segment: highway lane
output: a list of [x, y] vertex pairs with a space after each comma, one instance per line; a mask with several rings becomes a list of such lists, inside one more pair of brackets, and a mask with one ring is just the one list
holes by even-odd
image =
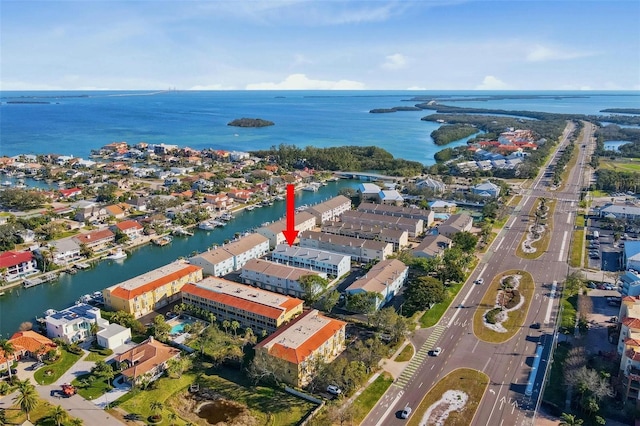
[[[416, 355], [402, 375], [398, 378], [364, 421], [362, 425], [391, 425], [405, 423], [396, 416], [406, 404], [415, 409], [429, 389], [450, 371], [462, 367], [475, 368], [490, 376], [490, 384], [476, 413], [473, 424], [484, 425], [530, 425], [532, 421], [554, 336], [554, 329], [558, 312], [559, 292], [551, 299], [551, 284], [555, 281], [563, 281], [568, 271], [567, 261], [582, 178], [581, 164], [586, 164], [587, 150], [581, 149], [576, 166], [569, 174], [563, 189], [557, 192], [549, 191], [547, 181], [543, 178], [546, 165], [528, 190], [505, 228], [494, 241], [489, 250], [438, 325], [428, 330], [421, 330], [415, 334], [421, 336]], [[492, 344], [478, 340], [472, 331], [473, 315], [485, 292], [487, 286], [472, 284], [481, 275], [488, 284], [497, 274], [510, 269], [525, 270], [533, 275], [537, 287], [521, 332], [503, 344]], [[529, 213], [539, 197], [558, 199], [553, 216], [554, 228], [548, 251], [537, 260], [526, 260], [515, 256], [515, 251], [530, 222]], [[531, 396], [525, 396], [525, 389], [538, 343], [545, 346]], [[564, 131], [564, 139], [548, 163], [553, 164], [560, 150], [567, 145], [567, 137], [574, 128], [570, 123]], [[584, 140], [576, 142], [585, 145], [592, 132], [590, 124], [585, 124]], [[436, 346], [443, 347], [443, 353], [438, 357], [429, 356], [428, 351]], [[540, 331], [529, 327], [534, 321], [544, 324]]]

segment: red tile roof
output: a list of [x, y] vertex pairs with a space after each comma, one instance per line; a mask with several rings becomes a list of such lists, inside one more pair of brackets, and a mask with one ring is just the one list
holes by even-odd
[[65, 189], [60, 189], [59, 192], [62, 196], [67, 197], [73, 196], [74, 195], [79, 194], [83, 191], [81, 189], [76, 187], [77, 188]]
[[312, 316], [317, 316], [329, 321], [329, 322], [308, 338], [297, 347], [289, 347], [277, 342], [273, 344], [269, 350], [269, 354], [294, 364], [298, 364], [302, 362], [327, 341], [339, 330], [347, 324], [345, 322], [326, 317], [322, 315], [316, 310], [311, 310], [298, 317], [286, 325], [282, 327], [270, 336], [258, 344], [255, 348], [262, 347], [266, 347], [271, 342], [277, 339], [284, 333], [306, 318]]
[[13, 251], [8, 251], [0, 254], [0, 268], [6, 268], [18, 265], [27, 262], [31, 261], [33, 258], [32, 252], [28, 251], [17, 252]]
[[119, 362], [128, 361], [131, 366], [123, 370], [121, 374], [134, 379], [151, 371], [155, 368], [180, 354], [180, 350], [159, 342], [151, 337], [137, 346], [115, 358]]
[[164, 276], [145, 284], [132, 289], [126, 289], [122, 287], [118, 287], [112, 290], [111, 295], [122, 299], [130, 300], [138, 296], [158, 288], [162, 286], [177, 280], [183, 277], [202, 269], [200, 267], [193, 265], [185, 265], [183, 269]]
[[57, 347], [53, 341], [46, 337], [29, 329], [28, 331], [23, 331], [17, 332], [8, 340], [18, 349], [22, 349], [34, 353], [45, 353], [49, 350]]
[[640, 329], [640, 319], [637, 318], [627, 317], [622, 320], [622, 324], [632, 329]]
[[119, 230], [124, 231], [130, 229], [143, 229], [142, 225], [140, 225], [137, 221], [131, 220], [126, 220], [121, 222], [120, 222], [115, 225]]
[[84, 234], [76, 235], [75, 239], [81, 244], [91, 243], [97, 241], [110, 238], [116, 236], [112, 231], [108, 229], [94, 231]]

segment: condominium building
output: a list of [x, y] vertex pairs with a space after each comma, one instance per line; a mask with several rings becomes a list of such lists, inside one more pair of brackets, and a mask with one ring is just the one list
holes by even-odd
[[306, 231], [299, 234], [299, 241], [300, 247], [313, 248], [343, 254], [349, 255], [353, 260], [361, 262], [379, 261], [384, 260], [389, 256], [393, 254], [393, 245], [387, 242], [350, 237], [319, 232]]
[[[282, 231], [286, 230], [286, 218], [283, 219], [257, 229], [256, 232], [262, 235], [268, 239], [270, 248], [273, 248], [285, 242], [286, 240]], [[304, 231], [313, 229], [316, 225], [316, 217], [312, 214], [306, 211], [295, 213], [294, 219], [295, 229], [301, 232]]]
[[305, 276], [312, 275], [316, 275], [322, 278], [327, 278], [327, 274], [320, 272], [310, 270], [286, 265], [262, 259], [252, 259], [245, 264], [242, 269], [241, 276], [242, 281], [247, 284], [255, 285], [263, 289], [296, 297], [305, 297], [305, 290], [300, 286], [300, 279]]
[[363, 239], [376, 240], [392, 243], [394, 252], [408, 245], [408, 232], [404, 230], [385, 227], [377, 225], [367, 225], [359, 223], [337, 222], [325, 222], [322, 226], [322, 232], [332, 234], [341, 235]]
[[331, 199], [308, 208], [306, 211], [312, 214], [316, 219], [316, 225], [320, 226], [325, 222], [334, 220], [339, 217], [342, 213], [351, 209], [351, 200], [344, 196], [340, 195]]
[[195, 284], [189, 283], [182, 288], [182, 301], [187, 304], [194, 305], [213, 313], [218, 321], [237, 321], [242, 328], [250, 327], [254, 332], [265, 330], [270, 333], [285, 323], [302, 313], [303, 305], [302, 300], [264, 290], [216, 277], [209, 277]]
[[425, 237], [421, 243], [412, 250], [414, 256], [419, 257], [430, 258], [439, 257], [443, 255], [445, 249], [449, 248], [452, 244], [452, 240], [448, 238], [443, 235], [429, 235]]
[[424, 223], [423, 219], [394, 216], [377, 214], [351, 210], [343, 213], [340, 218], [341, 222], [377, 226], [394, 229], [399, 229], [407, 231], [409, 237], [415, 237], [422, 234], [424, 227]]
[[271, 254], [271, 259], [276, 262], [288, 265], [325, 273], [330, 276], [335, 277], [340, 277], [349, 272], [351, 259], [350, 256], [321, 250], [292, 246], [285, 244], [279, 244]]
[[189, 264], [179, 260], [105, 289], [103, 290], [104, 302], [107, 308], [113, 310], [122, 310], [132, 314], [138, 318], [180, 299], [180, 290], [187, 283], [200, 281], [203, 277], [203, 269], [198, 266]]
[[378, 263], [371, 268], [366, 274], [352, 283], [346, 290], [347, 294], [370, 293], [376, 298], [373, 299], [376, 310], [383, 306], [393, 298], [403, 286], [407, 279], [408, 273], [408, 267], [402, 262], [396, 259], [389, 259]]
[[463, 213], [464, 214], [456, 214], [452, 215], [446, 220], [438, 226], [438, 233], [447, 237], [450, 238], [455, 234], [459, 232], [467, 232], [471, 230], [473, 225], [473, 220], [471, 216]]
[[426, 228], [430, 227], [434, 221], [434, 211], [413, 207], [405, 207], [393, 205], [369, 203], [365, 202], [360, 204], [357, 210], [361, 212], [371, 213], [381, 215], [386, 215], [396, 217], [402, 217], [414, 219], [423, 219], [423, 226]]
[[631, 403], [640, 408], [640, 296], [627, 296], [622, 298], [622, 302], [619, 313], [620, 325], [620, 331], [617, 349], [618, 354], [621, 356], [619, 377], [624, 390], [624, 396], [623, 401]]
[[261, 359], [274, 366], [277, 376], [284, 382], [297, 387], [301, 387], [309, 383], [315, 375], [317, 366], [323, 363], [330, 363], [345, 350], [345, 333], [346, 323], [322, 315], [316, 310], [311, 310], [300, 316], [255, 346], [255, 355], [258, 360]]
[[269, 250], [269, 239], [260, 234], [254, 233], [240, 238], [238, 240], [189, 258], [190, 263], [201, 267], [205, 275], [221, 276], [239, 270], [247, 261], [264, 256]]

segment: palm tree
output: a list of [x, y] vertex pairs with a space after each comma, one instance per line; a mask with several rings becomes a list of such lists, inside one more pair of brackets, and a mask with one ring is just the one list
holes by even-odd
[[170, 420], [172, 426], [175, 425], [175, 421], [177, 420], [177, 415], [173, 412], [172, 412], [168, 415], [168, 419]]
[[562, 413], [561, 418], [560, 426], [579, 426], [583, 424], [583, 420], [576, 417], [575, 415], [566, 413]]
[[216, 322], [216, 317], [214, 313], [210, 312], [208, 315], [208, 318], [211, 326], [212, 325]]
[[70, 424], [73, 426], [82, 426], [84, 422], [81, 418], [76, 418], [78, 417], [71, 419]]
[[225, 329], [225, 333], [227, 333], [228, 329], [230, 326], [230, 322], [228, 320], [224, 320], [222, 323], [223, 328]]
[[164, 407], [163, 403], [159, 401], [152, 401], [150, 405], [150, 408], [156, 418], [161, 419], [162, 417], [162, 411]]
[[51, 417], [53, 420], [56, 426], [60, 426], [66, 421], [68, 416], [66, 411], [59, 405], [54, 408], [54, 409], [51, 415]]
[[231, 328], [234, 334], [234, 336], [236, 336], [236, 332], [237, 330], [240, 326], [239, 322], [234, 320], [234, 321], [231, 322]]
[[5, 410], [6, 409], [0, 409], [0, 426], [4, 426], [8, 424], [7, 421]]
[[0, 339], [0, 348], [4, 353], [6, 360], [7, 369], [9, 373], [9, 379], [11, 380], [12, 375], [11, 374], [11, 366], [10, 362], [13, 358], [13, 356], [16, 352], [15, 347], [12, 342], [6, 339]]
[[27, 415], [27, 420], [31, 421], [30, 420], [30, 413], [38, 404], [39, 400], [38, 395], [36, 391], [34, 386], [30, 383], [29, 378], [24, 381], [18, 383], [18, 394], [13, 398], [13, 402], [18, 405], [23, 412]]

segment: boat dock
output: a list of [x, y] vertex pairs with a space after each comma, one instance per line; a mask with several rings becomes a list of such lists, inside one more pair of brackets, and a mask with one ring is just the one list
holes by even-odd
[[48, 273], [32, 279], [25, 279], [23, 283], [24, 288], [28, 288], [32, 287], [48, 282], [55, 280], [57, 278], [57, 274], [52, 272], [51, 272], [49, 273]]

